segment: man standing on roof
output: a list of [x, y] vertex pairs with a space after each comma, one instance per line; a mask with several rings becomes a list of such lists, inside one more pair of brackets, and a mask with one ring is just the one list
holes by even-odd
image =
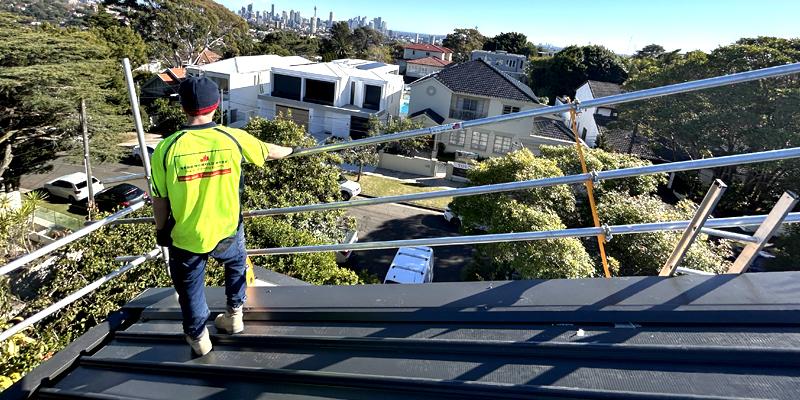
[[188, 78], [178, 87], [181, 104], [189, 122], [177, 132], [159, 143], [152, 156], [152, 193], [158, 245], [170, 247], [169, 262], [173, 283], [177, 292], [183, 316], [183, 327], [187, 340], [196, 354], [202, 356], [209, 352], [212, 346], [205, 323], [210, 314], [204, 294], [205, 267], [209, 254], [225, 266], [226, 312], [216, 317], [215, 327], [230, 334], [243, 332], [242, 309], [246, 296], [246, 253], [241, 211], [241, 197], [244, 187], [242, 164], [246, 161], [261, 166], [268, 160], [284, 158], [293, 152], [293, 148], [264, 143], [242, 130], [219, 126], [213, 122], [213, 115], [219, 104], [220, 95], [218, 86], [208, 78]]

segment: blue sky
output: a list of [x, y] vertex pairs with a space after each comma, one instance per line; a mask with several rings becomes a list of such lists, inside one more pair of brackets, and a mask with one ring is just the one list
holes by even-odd
[[[534, 43], [551, 43], [557, 46], [595, 44], [601, 44], [618, 53], [630, 53], [650, 43], [660, 44], [668, 50], [680, 49], [687, 51], [698, 49], [709, 51], [721, 45], [727, 45], [742, 37], [769, 36], [792, 38], [800, 36], [800, 0], [776, 0], [693, 0], [585, 1], [581, 0], [563, 1], [522, 0], [518, 1], [446, 0], [417, 2], [413, 1], [323, 0], [274, 1], [276, 11], [299, 10], [303, 16], [312, 15], [315, 4], [319, 18], [327, 19], [330, 11], [334, 11], [336, 20], [345, 20], [360, 14], [371, 19], [379, 16], [386, 20], [389, 29], [435, 34], [447, 34], [458, 28], [477, 28], [485, 36], [493, 36], [501, 32], [522, 32]], [[246, 0], [216, 0], [236, 11], [251, 2]], [[255, 10], [269, 10], [273, 1], [253, 0]]]

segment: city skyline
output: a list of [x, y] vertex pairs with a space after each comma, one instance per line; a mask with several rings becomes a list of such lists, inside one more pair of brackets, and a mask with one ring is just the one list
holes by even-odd
[[[668, 50], [680, 49], [685, 52], [698, 49], [708, 52], [721, 45], [727, 45], [743, 37], [772, 36], [787, 38], [798, 37], [795, 18], [800, 11], [800, 2], [776, 0], [741, 1], [706, 0], [701, 2], [684, 0], [643, 2], [624, 0], [611, 4], [578, 0], [567, 7], [557, 3], [521, 3], [513, 7], [491, 7], [475, 0], [443, 1], [427, 4], [418, 11], [411, 11], [407, 4], [383, 3], [355, 0], [345, 3], [326, 1], [297, 0], [292, 2], [252, 1], [256, 10], [269, 11], [274, 4], [276, 10], [293, 9], [305, 17], [312, 16], [315, 5], [321, 20], [327, 20], [328, 12], [334, 12], [338, 21], [367, 16], [368, 21], [378, 16], [390, 22], [389, 30], [426, 34], [445, 35], [457, 28], [476, 28], [488, 38], [503, 32], [517, 32], [525, 34], [532, 43], [551, 43], [557, 46], [597, 44], [602, 45], [620, 54], [629, 54], [651, 43], [660, 44]], [[221, 0], [220, 3], [235, 11], [250, 3], [237, 0]]]

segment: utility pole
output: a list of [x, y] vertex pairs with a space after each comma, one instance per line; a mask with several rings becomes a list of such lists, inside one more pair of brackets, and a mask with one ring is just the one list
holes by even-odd
[[84, 98], [81, 101], [81, 120], [83, 141], [85, 164], [87, 179], [87, 183], [89, 194], [87, 209], [89, 213], [89, 218], [91, 221], [91, 213], [94, 207], [95, 203], [94, 191], [92, 177], [92, 172], [90, 163], [89, 150], [88, 127], [86, 108]]

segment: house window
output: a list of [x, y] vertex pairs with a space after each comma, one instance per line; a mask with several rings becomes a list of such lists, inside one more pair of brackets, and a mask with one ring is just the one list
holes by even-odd
[[457, 130], [459, 131], [454, 131], [450, 133], [450, 137], [449, 142], [451, 145], [464, 146], [465, 142], [466, 132], [465, 130]]
[[415, 55], [415, 50], [412, 50], [412, 55]]
[[585, 141], [588, 133], [587, 129], [584, 126], [583, 130], [582, 128], [581, 139]]
[[428, 71], [427, 67], [419, 67], [419, 72], [422, 74], [427, 74], [428, 72]]
[[430, 52], [426, 52], [426, 56], [430, 56]]
[[350, 103], [348, 104], [355, 105], [355, 92], [356, 84], [355, 82], [351, 82], [350, 93]]
[[305, 89], [306, 93], [302, 101], [313, 103], [333, 106], [334, 102], [335, 83], [310, 79], [306, 79], [306, 85]]
[[502, 114], [504, 115], [514, 113], [516, 113], [520, 111], [520, 108], [515, 106], [504, 105]]
[[509, 152], [511, 147], [511, 137], [496, 136], [494, 141], [493, 152], [496, 153], [504, 154]]
[[481, 151], [485, 151], [487, 148], [489, 134], [475, 131], [472, 134], [471, 147], [469, 148]]
[[484, 101], [482, 100], [472, 99], [453, 96], [454, 102], [451, 102], [451, 107], [449, 117], [452, 118], [466, 121], [484, 117]]
[[503, 60], [498, 58], [495, 63], [498, 67], [499, 66], [503, 65]]
[[300, 100], [301, 88], [301, 78], [277, 74], [275, 74], [273, 78], [274, 89], [272, 93], [272, 96], [296, 100]]
[[365, 85], [365, 98], [363, 104], [363, 108], [375, 110], [380, 110], [381, 86]]

